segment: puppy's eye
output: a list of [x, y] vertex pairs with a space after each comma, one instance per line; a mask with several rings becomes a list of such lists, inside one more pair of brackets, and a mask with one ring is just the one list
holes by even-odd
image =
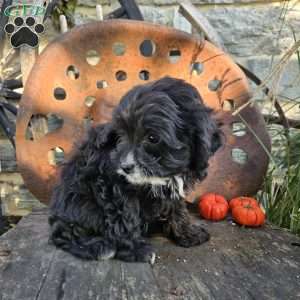
[[122, 136], [118, 135], [116, 138], [116, 143], [117, 145], [121, 143], [122, 141]]
[[154, 134], [149, 134], [147, 138], [148, 141], [153, 144], [157, 144], [158, 143], [160, 139], [158, 138], [160, 137]]

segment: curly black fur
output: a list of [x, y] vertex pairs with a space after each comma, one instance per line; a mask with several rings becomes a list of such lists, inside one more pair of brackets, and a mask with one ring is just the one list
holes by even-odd
[[221, 145], [220, 131], [211, 117], [211, 110], [204, 105], [198, 92], [193, 86], [180, 80], [167, 77], [153, 83], [135, 87], [124, 96], [113, 114], [112, 122], [92, 128], [86, 139], [75, 152], [70, 160], [63, 166], [60, 181], [53, 192], [49, 220], [51, 231], [51, 239], [56, 246], [77, 256], [88, 259], [105, 259], [113, 257], [123, 260], [148, 262], [152, 260], [154, 252], [151, 246], [144, 238], [150, 225], [164, 219], [164, 233], [182, 247], [188, 247], [200, 244], [208, 240], [209, 236], [205, 230], [191, 224], [184, 200], [184, 191], [191, 187], [197, 180], [201, 180], [205, 177], [209, 158]]

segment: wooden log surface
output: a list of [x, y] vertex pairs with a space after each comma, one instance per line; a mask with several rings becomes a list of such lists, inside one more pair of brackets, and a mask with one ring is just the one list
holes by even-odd
[[218, 223], [208, 222], [196, 218], [195, 222], [201, 223], [211, 234], [211, 240], [203, 245], [187, 249], [179, 247], [162, 237], [151, 238], [157, 253], [157, 260], [153, 267], [147, 264], [137, 263], [126, 263], [115, 260], [103, 261], [84, 261], [76, 258], [48, 244], [48, 229], [46, 211], [37, 211], [22, 219], [15, 229], [11, 230], [0, 238], [0, 300], [57, 299], [61, 300], [78, 299], [134, 299], [138, 300], [209, 299], [285, 299], [300, 299], [300, 248], [292, 244], [300, 242], [299, 238], [284, 231], [266, 226], [260, 229], [250, 229], [232, 225], [230, 219]]

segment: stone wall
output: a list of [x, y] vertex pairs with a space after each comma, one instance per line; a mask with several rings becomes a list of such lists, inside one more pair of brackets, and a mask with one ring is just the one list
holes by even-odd
[[[229, 54], [246, 66], [263, 79], [268, 74], [274, 65], [299, 37], [300, 27], [300, 5], [297, 0], [293, 1], [257, 0], [197, 0], [192, 1], [207, 18], [219, 34], [222, 39]], [[17, 170], [14, 161], [14, 153], [12, 147], [2, 138], [0, 145], [0, 153], [7, 153], [0, 158], [0, 171], [2, 169], [0, 176], [0, 195], [3, 209], [9, 214], [24, 214], [32, 207], [36, 207], [37, 203], [31, 194], [27, 191]], [[191, 26], [178, 12], [178, 1], [172, 0], [138, 0], [139, 5], [146, 20], [152, 22], [175, 27], [188, 32], [192, 32]], [[283, 74], [279, 87], [279, 94], [286, 97], [281, 97], [282, 101], [286, 101], [287, 97], [300, 98], [299, 77], [300, 64], [297, 59], [297, 55], [294, 55]], [[79, 0], [75, 16], [76, 24], [81, 24], [96, 19], [95, 4], [102, 4], [105, 15], [118, 7], [118, 0]], [[46, 22], [46, 30], [41, 43], [42, 48], [60, 33], [53, 28], [51, 21]], [[299, 107], [290, 110], [288, 115], [300, 119]]]

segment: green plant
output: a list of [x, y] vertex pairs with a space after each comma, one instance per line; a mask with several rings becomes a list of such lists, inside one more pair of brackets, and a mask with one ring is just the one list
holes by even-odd
[[300, 133], [298, 132], [292, 134], [289, 139], [285, 141], [285, 145], [280, 148], [281, 152], [280, 158], [277, 166], [272, 165], [265, 179], [263, 190], [258, 195], [259, 198], [266, 211], [267, 217], [269, 221], [281, 227], [287, 228], [294, 233], [300, 235]]
[[[298, 1], [290, 0], [282, 1], [281, 8], [281, 14], [279, 18], [280, 27], [277, 34], [276, 45], [280, 45], [282, 34], [288, 30], [291, 34], [294, 44], [283, 54], [278, 63], [275, 54], [271, 58], [270, 71], [259, 86], [254, 91], [254, 95], [260, 97], [259, 93], [264, 87], [268, 87], [270, 91], [266, 97], [260, 98], [262, 104], [270, 135], [272, 139], [272, 152], [265, 151], [270, 160], [270, 166], [261, 191], [256, 195], [265, 210], [269, 221], [294, 233], [300, 235], [300, 130], [300, 123], [298, 115], [299, 111], [300, 98], [299, 94], [293, 95], [288, 89], [296, 90], [300, 82], [300, 42], [298, 32], [294, 29], [297, 27], [289, 15], [293, 10]], [[279, 103], [282, 109], [282, 114], [276, 113], [274, 109], [276, 102]], [[238, 115], [243, 108], [241, 105], [233, 114]], [[245, 107], [255, 101], [255, 97], [247, 103], [243, 105]], [[297, 70], [289, 69], [291, 65], [296, 66]], [[276, 119], [282, 121], [277, 123], [285, 126], [280, 126], [276, 124]], [[255, 133], [246, 125], [251, 133], [255, 136]], [[264, 150], [266, 150], [263, 144], [258, 140]], [[283, 84], [284, 80], [289, 82]]]
[[66, 17], [68, 26], [71, 28], [75, 26], [75, 21], [74, 17], [75, 11], [77, 4], [77, 0], [58, 0], [56, 5], [52, 14], [52, 20], [54, 25], [56, 29], [60, 29], [59, 16], [61, 15], [65, 15]]

